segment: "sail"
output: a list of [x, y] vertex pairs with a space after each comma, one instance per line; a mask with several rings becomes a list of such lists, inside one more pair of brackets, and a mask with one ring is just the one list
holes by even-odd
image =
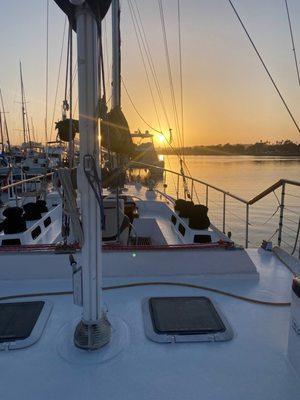
[[[87, 3], [94, 14], [97, 20], [100, 21], [104, 18], [110, 6], [111, 2], [111, 0], [85, 0], [85, 3]], [[76, 6], [70, 3], [70, 0], [54, 0], [55, 2], [68, 17], [74, 31], [76, 31], [76, 21], [75, 14]]]

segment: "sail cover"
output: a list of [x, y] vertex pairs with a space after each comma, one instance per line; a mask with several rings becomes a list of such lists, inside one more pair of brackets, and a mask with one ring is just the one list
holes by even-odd
[[134, 145], [132, 141], [128, 124], [126, 119], [120, 107], [121, 106], [115, 106], [101, 121], [101, 145], [107, 148], [111, 151], [120, 154], [131, 156], [134, 152]]
[[[89, 5], [90, 8], [94, 14], [97, 20], [100, 21], [104, 18], [110, 6], [111, 2], [111, 0], [85, 0], [85, 3]], [[70, 3], [70, 0], [54, 0], [55, 2], [68, 17], [74, 31], [76, 31], [76, 21], [75, 14], [76, 6]]]

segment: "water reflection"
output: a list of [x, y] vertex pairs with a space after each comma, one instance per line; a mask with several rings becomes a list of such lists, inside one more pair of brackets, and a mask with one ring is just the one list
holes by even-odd
[[[192, 177], [209, 183], [239, 196], [245, 199], [249, 200], [282, 178], [298, 181], [300, 180], [300, 157], [265, 156], [186, 156], [185, 159]], [[263, 239], [268, 239], [273, 235], [276, 242], [276, 229], [278, 228], [279, 216], [278, 202], [280, 198], [280, 192], [271, 194], [250, 209], [250, 244], [254, 246], [259, 245]], [[286, 228], [283, 234], [286, 247], [294, 245], [295, 237], [294, 233], [297, 229], [300, 198], [300, 188], [288, 187], [286, 194], [287, 207], [284, 221]], [[233, 239], [243, 244], [245, 237], [245, 207], [236, 201], [227, 199], [226, 231], [233, 231]], [[213, 190], [209, 190], [209, 212], [212, 222], [218, 226], [222, 226], [223, 210], [223, 195]], [[177, 191], [177, 178], [168, 173], [165, 178], [167, 185], [167, 192], [176, 197]], [[180, 164], [177, 156], [165, 156], [166, 166], [170, 169], [179, 172]], [[205, 203], [205, 189], [203, 185], [198, 184], [193, 188], [197, 191], [200, 202]], [[183, 196], [183, 185], [180, 179], [180, 196]], [[158, 184], [158, 188], [162, 188], [162, 180]], [[298, 215], [291, 213], [288, 209], [295, 211]]]

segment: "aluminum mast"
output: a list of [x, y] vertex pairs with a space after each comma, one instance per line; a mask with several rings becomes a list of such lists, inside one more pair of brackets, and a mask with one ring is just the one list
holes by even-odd
[[81, 210], [84, 235], [84, 243], [81, 250], [83, 301], [83, 313], [81, 322], [77, 326], [74, 338], [75, 345], [85, 349], [98, 349], [110, 341], [111, 328], [103, 311], [102, 286], [102, 236], [99, 204], [86, 175], [89, 169], [92, 173], [92, 165], [85, 160], [93, 158], [96, 162], [99, 176], [100, 176], [99, 159], [99, 142], [100, 136], [98, 120], [98, 103], [100, 88], [100, 83], [98, 78], [99, 58], [99, 44], [98, 29], [95, 17], [86, 1], [78, 0], [69, 0], [76, 7], [77, 48], [78, 66], [79, 117], [80, 145], [80, 164], [78, 168], [78, 186], [81, 196]]

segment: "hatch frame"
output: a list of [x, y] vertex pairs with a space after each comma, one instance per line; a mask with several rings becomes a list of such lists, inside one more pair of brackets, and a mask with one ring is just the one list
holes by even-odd
[[[0, 343], [0, 351], [7, 350], [14, 350], [26, 348], [31, 346], [37, 342], [41, 337], [45, 328], [53, 307], [53, 305], [50, 301], [46, 300], [41, 300], [44, 304], [39, 315], [35, 324], [30, 334], [27, 338], [7, 341]], [[15, 301], [14, 303], [20, 302], [21, 303], [25, 301], [20, 299], [20, 301]], [[6, 301], [1, 304], [7, 303], [11, 303], [11, 301]], [[30, 303], [30, 301], [27, 302]]]
[[150, 307], [150, 300], [153, 296], [145, 298], [142, 302], [142, 311], [144, 323], [145, 333], [148, 338], [152, 341], [159, 343], [177, 343], [200, 342], [219, 342], [228, 341], [232, 340], [234, 336], [234, 332], [229, 322], [220, 308], [213, 299], [203, 296], [158, 296], [168, 298], [172, 297], [177, 298], [196, 297], [194, 298], [204, 297], [210, 301], [217, 314], [225, 328], [224, 331], [213, 332], [205, 333], [180, 333], [158, 333], [155, 328]]

